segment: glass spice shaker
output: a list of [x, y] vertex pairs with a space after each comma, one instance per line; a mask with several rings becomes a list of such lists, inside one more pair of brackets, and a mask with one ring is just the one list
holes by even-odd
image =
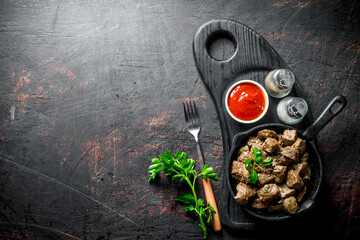
[[295, 81], [295, 77], [293, 73], [290, 70], [286, 69], [275, 69], [269, 73], [265, 79], [265, 87], [269, 95], [275, 98], [282, 98], [288, 95], [292, 89], [293, 85]]
[[297, 124], [301, 122], [308, 111], [308, 106], [305, 100], [299, 97], [286, 97], [280, 101], [277, 107], [277, 114], [279, 118], [282, 122], [286, 124], [293, 125]]

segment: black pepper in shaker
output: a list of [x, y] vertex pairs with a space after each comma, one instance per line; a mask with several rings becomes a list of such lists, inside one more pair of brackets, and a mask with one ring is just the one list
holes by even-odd
[[269, 95], [275, 98], [282, 98], [288, 95], [291, 91], [295, 81], [295, 77], [293, 73], [290, 70], [286, 69], [277, 69], [272, 71], [271, 71], [267, 76], [265, 80], [265, 87]]

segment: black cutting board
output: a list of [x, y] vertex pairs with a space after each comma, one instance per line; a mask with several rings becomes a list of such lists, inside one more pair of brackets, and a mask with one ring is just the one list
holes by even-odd
[[[233, 138], [237, 133], [242, 132], [261, 124], [270, 123], [281, 123], [276, 114], [276, 107], [280, 99], [276, 99], [269, 96], [269, 109], [266, 115], [262, 119], [255, 123], [251, 124], [241, 124], [232, 119], [225, 109], [225, 95], [227, 90], [235, 81], [247, 79], [257, 81], [263, 86], [266, 75], [274, 69], [289, 68], [284, 61], [276, 52], [265, 39], [253, 30], [241, 23], [230, 20], [220, 19], [222, 20], [213, 20], [202, 25], [196, 33], [193, 43], [193, 52], [196, 66], [200, 75], [206, 86], [214, 102], [219, 118], [223, 141], [224, 155], [224, 172], [227, 163]], [[222, 195], [219, 204], [219, 208], [222, 224], [233, 229], [252, 230], [256, 229], [257, 221], [245, 213], [233, 198], [230, 193], [224, 177]], [[235, 47], [235, 52], [229, 59], [220, 61], [213, 58], [209, 55], [211, 43], [218, 39], [223, 38], [231, 40]], [[293, 89], [289, 95], [303, 97], [303, 91], [298, 79], [296, 79]], [[305, 119], [295, 127], [299, 129], [304, 129], [312, 123], [312, 119], [310, 110]]]

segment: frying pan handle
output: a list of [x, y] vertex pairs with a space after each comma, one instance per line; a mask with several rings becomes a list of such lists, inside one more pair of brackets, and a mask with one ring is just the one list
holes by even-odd
[[[347, 103], [347, 99], [344, 96], [340, 95], [338, 96], [337, 96], [330, 102], [326, 108], [316, 120], [316, 121], [305, 130], [303, 134], [306, 137], [310, 139], [315, 139], [316, 136], [319, 131], [329, 122], [338, 114], [344, 109]], [[337, 104], [340, 104], [336, 107], [333, 107]]]

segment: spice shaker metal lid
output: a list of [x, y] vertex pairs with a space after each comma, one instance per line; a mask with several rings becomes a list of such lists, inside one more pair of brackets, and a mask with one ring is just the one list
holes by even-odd
[[283, 123], [291, 125], [294, 125], [302, 121], [305, 115], [307, 114], [308, 110], [308, 106], [305, 100], [299, 97], [285, 97], [278, 103], [277, 110], [277, 114], [279, 118]]
[[293, 85], [295, 81], [295, 77], [293, 73], [290, 70], [286, 69], [278, 69], [273, 75], [273, 80], [275, 84], [279, 89], [284, 90], [288, 89], [292, 89]]

